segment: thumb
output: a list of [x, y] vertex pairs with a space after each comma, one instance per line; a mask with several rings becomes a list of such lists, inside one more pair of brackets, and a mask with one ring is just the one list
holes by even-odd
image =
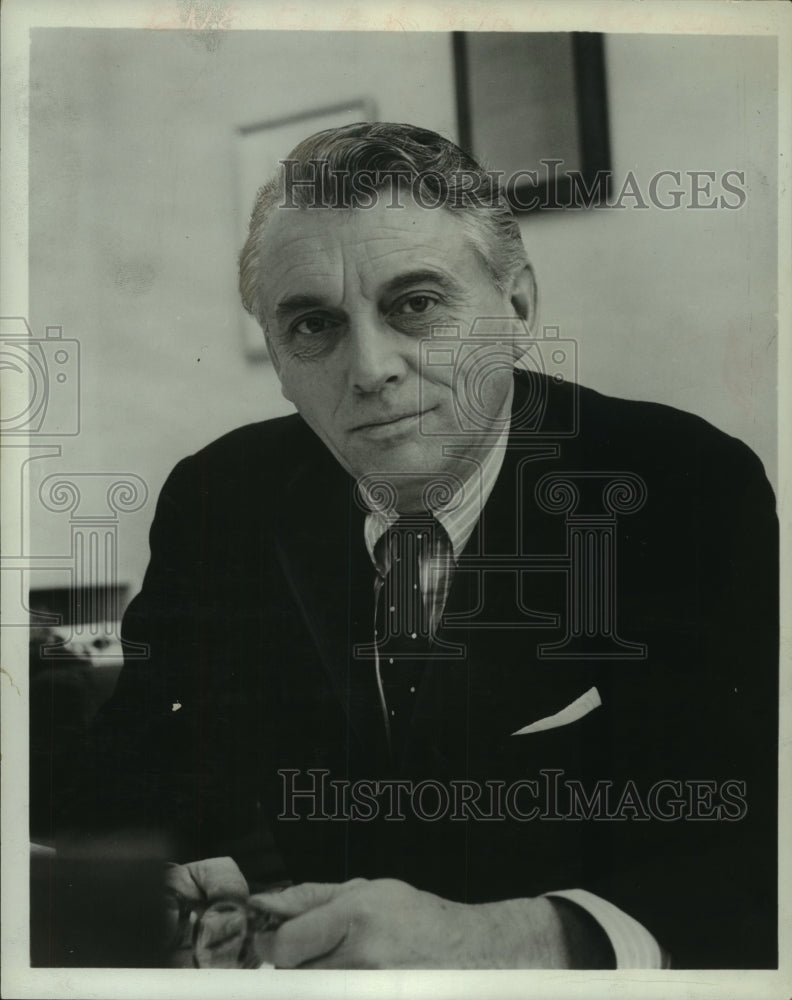
[[274, 915], [286, 920], [328, 903], [347, 892], [366, 883], [366, 879], [356, 878], [343, 883], [314, 883], [308, 882], [293, 886], [276, 893], [260, 893], [250, 897], [249, 905], [263, 912]]

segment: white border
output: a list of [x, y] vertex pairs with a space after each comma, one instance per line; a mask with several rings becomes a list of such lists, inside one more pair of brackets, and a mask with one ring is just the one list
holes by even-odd
[[[0, 675], [4, 723], [2, 730], [2, 798], [3, 889], [2, 908], [2, 997], [205, 998], [330, 996], [410, 996], [588, 997], [601, 995], [655, 998], [789, 998], [792, 988], [790, 949], [792, 861], [782, 845], [792, 843], [789, 755], [782, 752], [780, 813], [781, 965], [778, 971], [556, 972], [493, 972], [367, 973], [262, 971], [258, 973], [166, 970], [30, 970], [28, 962], [27, 897], [28, 893], [27, 776], [24, 764], [27, 742], [27, 692], [24, 678]], [[792, 745], [789, 707], [792, 588], [788, 555], [790, 528], [790, 392], [783, 390], [792, 384], [791, 298], [789, 277], [792, 273], [790, 99], [792, 92], [792, 6], [782, 2], [724, 2], [720, 0], [526, 0], [496, 4], [475, 0], [461, 4], [335, 0], [294, 3], [248, 0], [224, 5], [220, 14], [224, 30], [277, 29], [348, 30], [592, 30], [615, 33], [754, 34], [779, 38], [779, 364], [779, 507], [783, 542], [782, 583], [782, 749]], [[185, 4], [144, 0], [97, 0], [85, 1], [5, 0], [2, 12], [2, 151], [0, 195], [3, 213], [0, 315], [28, 316], [27, 231], [27, 100], [29, 29], [35, 26], [183, 29]], [[27, 662], [27, 640], [7, 628], [2, 635], [3, 663]], [[6, 517], [14, 500], [3, 490], [1, 510]], [[218, 9], [220, 5], [196, 2], [195, 9]]]

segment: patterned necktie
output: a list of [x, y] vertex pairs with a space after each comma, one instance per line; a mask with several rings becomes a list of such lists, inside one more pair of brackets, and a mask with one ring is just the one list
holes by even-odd
[[421, 563], [428, 560], [433, 550], [436, 532], [443, 530], [433, 516], [425, 513], [418, 515], [402, 515], [380, 541], [380, 565], [385, 573], [378, 580], [375, 637], [378, 655], [378, 667], [387, 714], [392, 753], [397, 759], [403, 746], [431, 642], [430, 613], [421, 586]]

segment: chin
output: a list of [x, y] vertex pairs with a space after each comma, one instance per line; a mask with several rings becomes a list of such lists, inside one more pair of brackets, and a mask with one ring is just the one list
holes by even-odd
[[370, 459], [365, 465], [368, 471], [372, 474], [378, 473], [385, 476], [389, 474], [400, 475], [429, 475], [443, 466], [443, 455], [431, 455], [417, 445], [407, 445]]

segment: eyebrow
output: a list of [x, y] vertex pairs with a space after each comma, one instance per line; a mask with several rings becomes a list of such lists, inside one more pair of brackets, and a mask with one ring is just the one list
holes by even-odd
[[442, 271], [434, 269], [418, 269], [398, 275], [387, 283], [383, 291], [388, 294], [394, 294], [421, 283], [431, 283], [439, 285], [451, 295], [461, 295], [462, 287], [454, 278]]
[[277, 319], [281, 320], [297, 312], [305, 309], [322, 308], [326, 308], [326, 301], [319, 296], [299, 293], [287, 296], [277, 303], [275, 312]]
[[[439, 270], [426, 268], [414, 270], [397, 275], [385, 284], [380, 295], [380, 300], [386, 295], [391, 296], [419, 284], [430, 283], [441, 286], [451, 296], [460, 296], [463, 290], [460, 284], [449, 275]], [[278, 320], [283, 320], [297, 312], [308, 309], [327, 309], [328, 305], [325, 299], [317, 294], [296, 293], [286, 296], [278, 302], [275, 311]]]

